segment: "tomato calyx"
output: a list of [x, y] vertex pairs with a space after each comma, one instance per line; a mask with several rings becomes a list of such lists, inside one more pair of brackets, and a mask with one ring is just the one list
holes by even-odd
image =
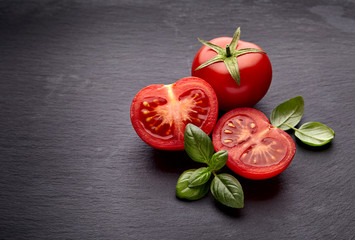
[[263, 51], [258, 49], [253, 48], [249, 48], [237, 49], [238, 42], [240, 37], [240, 27], [238, 27], [230, 43], [231, 44], [226, 45], [226, 48], [221, 47], [216, 45], [212, 43], [198, 38], [201, 43], [215, 51], [217, 55], [199, 66], [193, 71], [196, 71], [200, 69], [208, 66], [214, 63], [223, 61], [230, 74], [235, 81], [240, 87], [240, 76], [238, 64], [237, 57], [248, 53], [260, 53], [267, 54]]

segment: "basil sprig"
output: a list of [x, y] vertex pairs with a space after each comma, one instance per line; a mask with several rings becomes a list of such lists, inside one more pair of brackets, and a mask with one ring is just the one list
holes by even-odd
[[[224, 150], [214, 153], [213, 143], [207, 134], [203, 132], [200, 128], [190, 123], [185, 127], [184, 140], [185, 150], [192, 160], [197, 162], [206, 164], [208, 166], [195, 169], [191, 169], [182, 173], [177, 182], [176, 189], [176, 195], [178, 198], [190, 200], [197, 200], [203, 197], [207, 194], [209, 189], [217, 201], [229, 207], [236, 208], [244, 208], [244, 194], [241, 186], [238, 180], [231, 175], [224, 173], [218, 174], [215, 172], [219, 170], [226, 164], [228, 157], [228, 152]], [[211, 176], [215, 177], [210, 182]]]
[[302, 96], [297, 96], [282, 103], [275, 108], [272, 112], [270, 117], [270, 121], [273, 126], [285, 131], [291, 129], [295, 130], [295, 136], [304, 143], [311, 146], [321, 146], [326, 144], [333, 140], [335, 134], [333, 130], [327, 126], [321, 123], [315, 122], [311, 122], [305, 123], [298, 128], [295, 127], [300, 121], [303, 115], [304, 111], [304, 101]]

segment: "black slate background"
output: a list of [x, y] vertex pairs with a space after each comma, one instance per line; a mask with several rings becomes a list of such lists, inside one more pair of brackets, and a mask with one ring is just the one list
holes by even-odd
[[[0, 234], [0, 239], [354, 239], [354, 130], [354, 112], [353, 97], [355, 89], [355, 3], [349, 0], [283, 1], [270, 0], [260, 1], [172, 1], [115, 0], [107, 1], [92, 0], [86, 1], [19, 1], [1, 0], [0, 5]], [[139, 139], [130, 124], [129, 107], [134, 96], [142, 87], [157, 83], [169, 84], [189, 75], [193, 56], [201, 46], [196, 37], [207, 40], [221, 36], [232, 36], [237, 26], [241, 26], [241, 39], [256, 43], [267, 52], [273, 66], [273, 81], [268, 93], [255, 107], [269, 116], [275, 105], [300, 94], [305, 99], [305, 111], [302, 122], [319, 121], [335, 129], [336, 137], [332, 143], [322, 148], [313, 149], [296, 141], [297, 151], [293, 161], [287, 170], [275, 178], [264, 181], [250, 181], [237, 176], [243, 186], [245, 194], [245, 209], [229, 209], [216, 202], [211, 195], [194, 202], [180, 201], [175, 196], [175, 183], [184, 170], [200, 166], [191, 161], [184, 152], [165, 152], [152, 149]]]

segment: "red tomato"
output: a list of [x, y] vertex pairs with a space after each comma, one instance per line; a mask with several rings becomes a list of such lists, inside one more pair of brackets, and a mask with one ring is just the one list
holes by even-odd
[[[272, 69], [270, 61], [268, 57], [265, 53], [248, 53], [237, 57], [237, 59], [240, 75], [240, 87], [230, 74], [224, 62], [217, 62], [203, 68], [195, 71], [196, 68], [217, 55], [215, 51], [204, 45], [197, 53], [194, 58], [192, 65], [192, 75], [206, 80], [214, 89], [218, 98], [219, 104], [219, 108], [223, 110], [228, 111], [237, 107], [251, 107], [261, 100], [267, 92], [271, 83], [272, 77]], [[232, 38], [228, 37], [222, 37], [211, 40], [210, 42], [224, 48], [231, 42]], [[262, 50], [260, 47], [252, 43], [239, 40], [236, 49], [251, 48]]]
[[210, 134], [217, 120], [218, 112], [218, 101], [215, 93], [212, 87], [205, 81], [196, 77], [188, 77], [180, 80], [175, 83], [168, 85], [151, 85], [146, 87], [137, 93], [131, 105], [130, 115], [132, 124], [135, 130], [141, 139], [154, 148], [165, 150], [184, 150], [184, 132], [186, 124], [191, 123], [199, 127], [208, 134]]
[[213, 143], [216, 151], [223, 150], [228, 150], [228, 155], [227, 166], [236, 173], [246, 178], [253, 179], [265, 179], [270, 178], [279, 174], [287, 168], [295, 154], [296, 148], [293, 139], [284, 131], [272, 126], [266, 116], [261, 112], [252, 108], [237, 108], [223, 115], [217, 123], [213, 132]]

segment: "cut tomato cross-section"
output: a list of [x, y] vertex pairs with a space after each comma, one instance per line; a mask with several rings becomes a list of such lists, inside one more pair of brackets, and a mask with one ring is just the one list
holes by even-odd
[[131, 107], [131, 121], [134, 128], [143, 141], [155, 148], [166, 150], [184, 150], [184, 145], [183, 140], [185, 127], [189, 122], [199, 127], [208, 134], [210, 134], [217, 120], [218, 110], [218, 101], [213, 89], [209, 84], [200, 78], [192, 77], [188, 77], [180, 80], [175, 83], [168, 85], [150, 85], [138, 92], [133, 101]]
[[258, 110], [251, 108], [237, 108], [225, 114], [218, 122], [213, 132], [213, 143], [216, 151], [223, 150], [228, 150], [228, 157], [227, 166], [236, 173], [244, 177], [252, 179], [266, 179], [277, 175], [287, 168], [294, 156], [295, 152], [295, 145], [293, 140], [288, 134], [281, 130], [272, 126], [266, 116]]

